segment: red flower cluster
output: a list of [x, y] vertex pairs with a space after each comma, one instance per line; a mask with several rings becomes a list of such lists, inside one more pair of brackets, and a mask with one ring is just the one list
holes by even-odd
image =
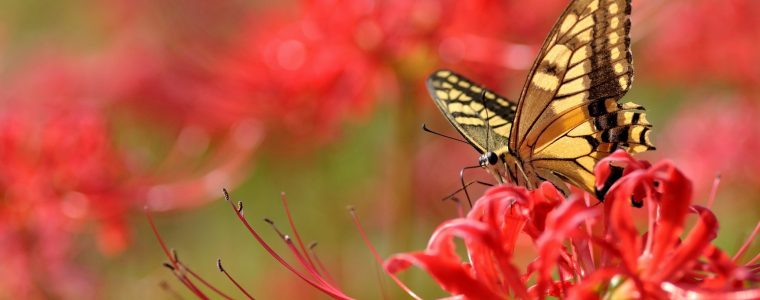
[[760, 73], [755, 68], [760, 62], [760, 42], [760, 19], [756, 17], [760, 12], [760, 3], [752, 0], [730, 0], [717, 2], [708, 0], [695, 0], [691, 1], [665, 1], [654, 18], [649, 18], [643, 26], [651, 26], [652, 30], [650, 40], [645, 42], [644, 51], [650, 55], [643, 55], [644, 65], [658, 71], [647, 73], [659, 76], [663, 80], [671, 81], [675, 79], [683, 80], [715, 81], [734, 84], [735, 87], [755, 90], [760, 80]]
[[664, 155], [673, 159], [694, 182], [698, 192], [704, 192], [716, 175], [720, 174], [725, 182], [739, 183], [748, 186], [757, 186], [760, 182], [760, 159], [755, 151], [760, 148], [760, 127], [748, 124], [755, 124], [760, 111], [758, 103], [750, 98], [742, 96], [734, 97], [712, 97], [702, 100], [698, 104], [690, 103], [674, 116], [673, 120], [664, 133], [663, 141], [667, 143]]
[[70, 298], [94, 297], [88, 276], [72, 263], [72, 256], [78, 252], [73, 244], [75, 236], [85, 231], [89, 223], [95, 223], [98, 246], [102, 252], [114, 254], [122, 250], [128, 244], [128, 231], [125, 225], [124, 214], [133, 203], [124, 200], [134, 197], [134, 190], [128, 189], [125, 183], [127, 171], [122, 158], [111, 143], [105, 120], [90, 109], [79, 107], [70, 111], [32, 112], [20, 109], [0, 114], [0, 184], [0, 193], [3, 203], [0, 207], [0, 259], [0, 298], [38, 298], [48, 295]]
[[[738, 262], [760, 231], [760, 223], [733, 258], [712, 244], [718, 233], [718, 222], [710, 208], [691, 204], [692, 184], [669, 160], [652, 165], [646, 161], [636, 160], [624, 151], [618, 151], [599, 162], [595, 171], [598, 186], [607, 181], [608, 177], [622, 173], [622, 177], [611, 186], [602, 206], [588, 206], [592, 197], [576, 188], [567, 200], [552, 184], [544, 183], [536, 190], [528, 191], [521, 187], [502, 185], [489, 189], [466, 216], [444, 222], [436, 229], [424, 251], [398, 254], [386, 260], [384, 266], [390, 277], [413, 298], [421, 299], [396, 278], [395, 274], [412, 266], [422, 268], [447, 292], [457, 299], [542, 299], [549, 297], [581, 299], [757, 299], [760, 295], [760, 253], [743, 264]], [[244, 216], [241, 204], [229, 204], [254, 238], [282, 265], [309, 285], [336, 299], [352, 299], [339, 289], [319, 259], [305, 248], [290, 216], [287, 201], [282, 198], [294, 239], [274, 228], [305, 271], [299, 271], [279, 255], [258, 234]], [[204, 286], [216, 294], [228, 298], [226, 294], [181, 263], [166, 247], [149, 217], [154, 230], [169, 260], [168, 266], [183, 285], [201, 299], [209, 296], [200, 288]], [[531, 240], [536, 250], [536, 257], [522, 269], [515, 260], [516, 241], [523, 234]], [[639, 231], [632, 202], [642, 202], [647, 216], [645, 233]], [[356, 216], [352, 211], [356, 226], [374, 256], [379, 260], [379, 255], [369, 242]], [[245, 296], [253, 297], [220, 265], [220, 269]], [[456, 248], [455, 238], [462, 239], [467, 255], [466, 259], [461, 258]], [[697, 219], [691, 230], [686, 230], [686, 219], [692, 215]]]
[[[158, 166], [152, 166], [136, 151], [127, 151], [117, 137], [110, 98], [115, 90], [107, 76], [99, 77], [102, 65], [93, 66], [86, 60], [57, 55], [36, 55], [34, 63], [24, 64], [10, 79], [3, 82], [0, 97], [3, 110], [0, 114], [0, 220], [0, 266], [0, 298], [38, 298], [49, 297], [73, 299], [94, 298], [98, 294], [97, 281], [77, 259], [85, 251], [80, 247], [81, 237], [93, 232], [97, 250], [106, 255], [120, 254], [129, 244], [131, 231], [127, 223], [128, 213], [148, 203], [156, 211], [195, 206], [209, 200], [207, 190], [218, 190], [222, 182], [229, 184], [240, 180], [249, 166], [246, 162], [259, 140], [259, 128], [254, 124], [240, 124], [232, 128], [223, 142], [211, 151], [205, 149], [209, 139], [203, 129], [189, 127], [179, 133], [175, 145]], [[202, 153], [209, 159], [189, 166], [187, 160], [198, 160]], [[161, 167], [171, 169], [173, 173], [163, 172]]]
[[[541, 298], [552, 296], [574, 299], [615, 298], [652, 298], [719, 297], [754, 299], [760, 296], [760, 288], [748, 289], [747, 284], [760, 281], [756, 262], [760, 255], [743, 266], [710, 243], [717, 235], [718, 223], [712, 212], [707, 208], [691, 204], [691, 182], [670, 162], [664, 161], [652, 166], [648, 162], [635, 160], [623, 152], [617, 152], [598, 163], [596, 174], [598, 182], [604, 183], [612, 168], [623, 168], [624, 176], [611, 187], [603, 207], [588, 207], [589, 196], [576, 192], [566, 201], [552, 185], [545, 183], [535, 191], [506, 185], [492, 188], [478, 201], [467, 216], [445, 222], [437, 228], [424, 251], [395, 255], [386, 261], [386, 269], [393, 274], [415, 265], [428, 272], [444, 290], [455, 296], [470, 299]], [[537, 257], [524, 271], [517, 267], [513, 258], [517, 238], [522, 233], [527, 235], [536, 247]], [[644, 202], [649, 216], [647, 230], [643, 235], [637, 230], [631, 199]], [[456, 252], [454, 238], [462, 238], [469, 257], [463, 260]], [[685, 220], [691, 214], [697, 217], [696, 226], [685, 232]]]
[[[404, 1], [388, 1], [377, 3], [358, 1], [300, 1], [296, 11], [270, 11], [263, 17], [257, 13], [252, 14], [238, 37], [234, 52], [219, 64], [220, 87], [231, 94], [227, 97], [238, 103], [245, 103], [264, 119], [298, 135], [320, 134], [333, 135], [338, 122], [366, 112], [380, 96], [384, 98], [398, 98], [399, 90], [412, 86], [416, 90], [432, 68], [441, 62], [433, 60], [441, 52], [445, 54], [443, 59], [450, 64], [475, 61], [489, 68], [488, 74], [502, 73], [491, 70], [494, 57], [507, 59], [523, 68], [529, 64], [530, 48], [523, 46], [515, 49], [496, 41], [508, 35], [507, 22], [509, 15], [490, 17], [487, 25], [479, 21], [484, 13], [504, 12], [510, 15], [520, 11], [498, 1], [481, 0], [463, 3], [459, 1], [422, 1], [411, 3]], [[334, 14], [335, 7], [340, 7], [341, 14]], [[402, 96], [410, 97], [407, 90]]]

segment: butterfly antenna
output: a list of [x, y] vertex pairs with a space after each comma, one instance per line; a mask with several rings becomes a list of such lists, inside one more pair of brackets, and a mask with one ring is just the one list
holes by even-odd
[[469, 145], [470, 143], [461, 139], [442, 134], [432, 130], [426, 127], [426, 124], [423, 123], [422, 128], [423, 131], [434, 134], [435, 135], [453, 140], [463, 143], [467, 144]]

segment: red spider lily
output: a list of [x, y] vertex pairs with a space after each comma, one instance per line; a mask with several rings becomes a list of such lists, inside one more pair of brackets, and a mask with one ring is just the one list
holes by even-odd
[[0, 115], [0, 187], [3, 203], [0, 207], [0, 238], [2, 245], [0, 263], [4, 266], [0, 272], [0, 298], [37, 298], [45, 295], [70, 298], [92, 297], [94, 292], [90, 277], [72, 261], [72, 256], [79, 251], [72, 244], [76, 235], [85, 233], [89, 224], [96, 225], [98, 245], [102, 252], [112, 254], [120, 252], [128, 243], [128, 230], [125, 224], [125, 214], [132, 203], [126, 200], [136, 196], [124, 183], [128, 178], [123, 158], [113, 145], [104, 120], [91, 110], [80, 107], [70, 111], [32, 112], [19, 108]]
[[753, 124], [760, 113], [760, 108], [757, 103], [746, 97], [737, 96], [735, 97], [710, 97], [696, 104], [691, 103], [677, 114], [667, 129], [662, 140], [670, 145], [663, 155], [671, 157], [695, 184], [698, 192], [704, 192], [717, 173], [727, 182], [735, 182], [750, 186], [755, 186], [760, 183], [760, 161], [754, 149], [760, 149], [760, 127], [747, 125]]
[[103, 80], [110, 89], [112, 100], [117, 100], [138, 111], [141, 116], [149, 116], [169, 127], [199, 126], [209, 131], [211, 135], [224, 134], [236, 124], [251, 118], [244, 103], [234, 103], [218, 91], [215, 74], [217, 62], [228, 53], [231, 33], [238, 32], [242, 15], [249, 7], [235, 0], [205, 1], [185, 1], [180, 5], [172, 1], [134, 1], [108, 0], [101, 3], [103, 11], [110, 16], [109, 22], [116, 22], [109, 45], [97, 55], [98, 72], [106, 75]]
[[[441, 64], [433, 59], [443, 52], [446, 65], [472, 63], [486, 74], [502, 74], [492, 70], [493, 63], [498, 62], [510, 69], [525, 69], [532, 60], [531, 48], [503, 38], [531, 36], [536, 27], [548, 27], [551, 18], [531, 18], [522, 14], [524, 3], [505, 4], [499, 1], [462, 1], [385, 1], [377, 3], [358, 1], [299, 1], [295, 10], [270, 10], [265, 13], [252, 13], [236, 38], [232, 53], [222, 55], [221, 62], [213, 67], [216, 89], [224, 91], [211, 99], [245, 104], [238, 110], [272, 123], [271, 130], [285, 130], [299, 136], [332, 136], [342, 120], [356, 118], [371, 109], [379, 99], [411, 97], [432, 68]], [[564, 1], [547, 0], [534, 2], [530, 5], [559, 6]], [[509, 27], [507, 21], [513, 19], [524, 20], [523, 27]], [[483, 14], [498, 14], [488, 19], [488, 24], [483, 24]], [[336, 7], [341, 8], [341, 15], [333, 14]], [[543, 22], [547, 26], [531, 26]], [[411, 92], [402, 89], [412, 86]]]
[[[555, 233], [547, 222], [547, 213], [556, 210], [571, 210], [576, 213], [581, 207], [579, 201], [563, 201], [561, 194], [549, 184], [543, 184], [539, 190], [531, 191], [506, 185], [490, 188], [465, 217], [448, 221], [439, 226], [431, 238], [426, 250], [422, 252], [399, 254], [387, 260], [385, 265], [389, 272], [396, 273], [415, 264], [430, 273], [443, 289], [455, 296], [461, 296], [471, 299], [496, 299], [513, 297], [528, 298], [531, 293], [521, 273], [512, 261], [516, 241], [519, 233], [523, 232], [529, 235], [533, 240], [542, 244], [554, 244], [549, 237], [540, 234], [549, 231]], [[468, 251], [468, 261], [463, 261], [455, 251], [453, 240], [457, 237], [462, 238]], [[593, 210], [577, 214], [587, 218], [594, 215]], [[556, 246], [543, 248], [549, 250], [560, 249]], [[541, 276], [542, 282], [547, 278]]]
[[427, 41], [427, 45], [440, 60], [436, 65], [462, 69], [468, 73], [476, 71], [477, 77], [490, 87], [500, 87], [507, 79], [517, 85], [508, 85], [507, 88], [517, 89], [522, 81], [521, 73], [507, 71], [525, 70], [530, 66], [544, 37], [549, 31], [558, 14], [567, 3], [561, 0], [519, 1], [489, 1], [431, 1], [436, 9], [435, 29], [430, 34], [431, 39]]
[[305, 10], [302, 15], [294, 19], [287, 18], [283, 13], [273, 13], [266, 19], [255, 18], [239, 37], [240, 45], [230, 60], [220, 66], [221, 86], [231, 94], [229, 98], [257, 109], [253, 113], [267, 122], [272, 124], [272, 128], [284, 128], [289, 133], [297, 136], [314, 138], [334, 135], [340, 121], [368, 109], [374, 98], [375, 87], [381, 75], [377, 65], [366, 57], [353, 43], [353, 35], [345, 31], [351, 29], [350, 24], [334, 24], [328, 21], [336, 22], [345, 18], [331, 18]]
[[760, 64], [760, 58], [757, 54], [760, 50], [760, 21], [757, 17], [760, 12], [760, 3], [752, 0], [731, 0], [718, 2], [706, 0], [694, 0], [690, 1], [668, 1], [663, 3], [656, 16], [648, 20], [644, 26], [652, 28], [650, 40], [646, 41], [644, 51], [649, 55], [643, 55], [643, 66], [658, 70], [646, 73], [661, 76], [661, 80], [709, 80], [732, 84], [738, 87], [754, 90], [760, 81], [760, 73], [753, 67]]
[[[611, 168], [622, 168], [623, 177], [612, 185], [602, 208], [587, 207], [583, 199], [591, 199], [577, 191], [565, 201], [553, 186], [545, 183], [537, 191], [527, 191], [520, 187], [500, 186], [489, 189], [465, 217], [448, 221], [437, 227], [425, 251], [395, 255], [386, 261], [388, 271], [395, 273], [415, 265], [428, 272], [444, 290], [455, 296], [470, 299], [525, 298], [543, 298], [551, 296], [585, 299], [606, 297], [641, 298], [664, 298], [694, 296], [705, 298], [717, 296], [753, 299], [760, 296], [760, 289], [746, 286], [760, 280], [754, 257], [744, 267], [710, 243], [717, 235], [717, 220], [708, 208], [691, 205], [691, 183], [671, 162], [665, 161], [654, 165], [633, 159], [626, 152], [617, 152], [598, 164], [596, 174], [599, 186], [613, 173]], [[521, 232], [532, 238], [537, 250], [537, 258], [523, 271], [517, 268], [513, 260], [515, 241]], [[636, 228], [631, 201], [642, 201], [649, 212], [648, 231], [642, 235]], [[456, 254], [453, 241], [457, 237], [463, 240], [469, 257], [465, 261]], [[684, 223], [688, 215], [697, 215], [697, 224], [690, 230], [685, 232]], [[755, 238], [753, 233], [744, 248]]]
[[[272, 227], [280, 237], [296, 260], [296, 264], [288, 262], [281, 254], [276, 252], [261, 236], [248, 221], [244, 214], [243, 203], [238, 201], [237, 205], [232, 202], [225, 188], [224, 192], [225, 198], [235, 214], [251, 235], [273, 258], [292, 274], [299, 278], [302, 282], [335, 299], [353, 299], [342, 290], [317, 255], [315, 250], [316, 244], [312, 243], [307, 249], [296, 229], [295, 224], [290, 212], [287, 199], [283, 193], [281, 198], [293, 237], [284, 233], [277, 228], [272, 220], [264, 219]], [[150, 213], [146, 209], [146, 214], [151, 227], [169, 261], [165, 266], [170, 269], [183, 286], [199, 298], [208, 299], [210, 293], [226, 299], [232, 299], [228, 294], [210, 283], [179, 260], [175, 251], [168, 249], [157, 229]], [[351, 208], [351, 213], [356, 227], [364, 241], [378, 263], [381, 263], [381, 258], [367, 237], [356, 214]], [[223, 268], [220, 259], [216, 261], [219, 269], [230, 281], [236, 288], [248, 298], [252, 299], [251, 293], [242, 286]], [[415, 299], [420, 299], [392, 274], [388, 274], [397, 285]]]
[[[284, 267], [309, 285], [336, 299], [352, 299], [339, 288], [335, 284], [332, 278], [314, 252], [314, 246], [309, 247], [311, 252], [307, 251], [305, 246], [294, 226], [284, 193], [282, 196], [283, 204], [286, 210], [291, 228], [296, 239], [294, 243], [291, 237], [282, 233], [271, 220], [265, 219], [280, 236], [297, 259], [298, 263], [305, 271], [298, 270], [273, 249], [259, 234], [247, 220], [244, 215], [243, 205], [241, 201], [236, 205], [231, 201], [228, 192], [224, 190], [225, 198], [252, 236], [266, 251]], [[226, 299], [232, 299], [227, 293], [209, 283], [202, 277], [180, 261], [175, 251], [168, 249], [157, 229], [149, 212], [145, 210], [151, 227], [169, 261], [165, 266], [170, 269], [178, 280], [199, 299], [209, 299], [208, 292], [202, 289], [210, 289], [213, 294]], [[230, 281], [236, 288], [248, 298], [253, 300], [253, 296], [230, 275], [221, 264], [221, 259], [217, 259], [218, 268]]]
[[[602, 206], [588, 206], [589, 196], [576, 188], [567, 200], [552, 184], [544, 183], [537, 190], [529, 191], [521, 187], [502, 185], [489, 189], [466, 216], [444, 222], [436, 229], [424, 251], [398, 254], [385, 261], [385, 270], [412, 298], [420, 298], [401, 283], [393, 274], [415, 265], [429, 273], [443, 289], [459, 299], [545, 298], [549, 296], [572, 299], [628, 298], [645, 299], [719, 298], [754, 299], [760, 296], [760, 288], [752, 287], [760, 281], [759, 254], [742, 265], [738, 261], [760, 231], [760, 223], [733, 259], [711, 243], [717, 235], [718, 221], [708, 208], [691, 204], [691, 183], [669, 160], [653, 164], [633, 159], [627, 152], [619, 151], [599, 162], [596, 169], [597, 185], [606, 183], [609, 176], [622, 172], [622, 177], [612, 184]], [[339, 289], [316, 256], [309, 254], [294, 226], [285, 197], [283, 202], [295, 240], [275, 229], [298, 261], [301, 270], [287, 262], [264, 241], [243, 216], [242, 204], [229, 204], [255, 239], [281, 264], [304, 281], [332, 298], [345, 299], [350, 298]], [[228, 296], [183, 265], [166, 247], [156, 231], [163, 248], [171, 262], [170, 267], [181, 283], [200, 298], [208, 298], [202, 285], [223, 297]], [[525, 234], [536, 247], [536, 258], [523, 270], [513, 260], [519, 234]], [[631, 201], [641, 201], [648, 213], [647, 233], [639, 234]], [[463, 260], [456, 250], [455, 238], [462, 238], [468, 257]], [[354, 218], [357, 228], [374, 255], [378, 255], [367, 239], [358, 219]], [[685, 219], [691, 215], [697, 216], [697, 223], [689, 230], [685, 230]], [[251, 297], [225, 270], [220, 268], [243, 293]]]
[[[126, 223], [127, 215], [137, 207], [143, 207], [146, 197], [151, 208], [161, 210], [196, 206], [209, 200], [207, 189], [215, 189], [221, 182], [236, 183], [243, 177], [247, 162], [260, 137], [260, 128], [251, 122], [236, 125], [222, 143], [212, 151], [192, 150], [205, 138], [204, 131], [190, 128], [180, 133], [174, 146], [159, 166], [153, 166], [123, 149], [112, 129], [115, 125], [107, 112], [110, 104], [107, 95], [112, 95], [107, 84], [99, 85], [100, 79], [86, 60], [58, 55], [40, 55], [3, 82], [0, 94], [0, 166], [0, 239], [3, 244], [0, 275], [0, 298], [40, 298], [45, 296], [61, 298], [93, 298], [97, 292], [97, 281], [82, 264], [74, 261], [83, 249], [76, 248], [76, 242], [93, 231], [99, 251], [107, 256], [121, 253], [130, 244], [130, 231]], [[186, 161], [196, 161], [201, 154], [209, 155], [207, 161], [190, 165]]]
[[[119, 23], [112, 44], [98, 60], [110, 97], [139, 110], [141, 116], [148, 115], [170, 126], [200, 126], [215, 136], [242, 121], [253, 119], [260, 121], [269, 130], [298, 137], [300, 142], [321, 141], [336, 134], [342, 121], [366, 114], [381, 99], [407, 98], [422, 90], [420, 83], [433, 67], [442, 65], [466, 65], [492, 86], [502, 82], [503, 77], [487, 75], [508, 73], [492, 71], [495, 63], [503, 69], [524, 69], [531, 63], [537, 44], [565, 1], [545, 0], [531, 2], [482, 0], [470, 1], [429, 0], [413, 2], [393, 0], [376, 3], [361, 1], [300, 1], [291, 6], [254, 10], [233, 0], [211, 4], [194, 1], [175, 7], [165, 1], [151, 2], [105, 1], [105, 6]], [[341, 14], [333, 14], [336, 7], [341, 7]], [[413, 91], [397, 91], [411, 86]], [[145, 27], [157, 29], [150, 31], [140, 31]], [[526, 9], [535, 13], [524, 15]]]

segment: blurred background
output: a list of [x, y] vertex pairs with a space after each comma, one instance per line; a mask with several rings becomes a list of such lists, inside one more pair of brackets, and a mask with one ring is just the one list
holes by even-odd
[[[258, 299], [326, 298], [277, 264], [244, 229], [222, 197], [222, 187], [229, 189], [234, 200], [244, 201], [246, 214], [256, 229], [287, 258], [293, 259], [275, 233], [261, 218], [268, 217], [285, 229], [288, 222], [280, 201], [280, 192], [287, 192], [296, 225], [305, 241], [318, 241], [317, 253], [345, 292], [361, 299], [401, 294], [383, 275], [362, 241], [345, 207], [353, 206], [381, 256], [423, 248], [436, 225], [457, 215], [456, 203], [440, 200], [459, 188], [459, 169], [477, 163], [477, 153], [470, 147], [422, 132], [421, 124], [450, 135], [457, 135], [427, 96], [423, 81], [434, 68], [452, 68], [516, 101], [535, 53], [568, 0], [419, 0], [318, 0], [284, 1], [226, 0], [122, 0], [22, 1], [0, 0], [0, 299], [172, 299], [175, 293], [191, 296], [161, 264], [166, 260], [147, 222], [142, 208], [152, 211], [163, 238], [193, 270], [234, 297], [242, 297], [215, 267], [216, 258], [222, 258], [228, 271]], [[624, 100], [646, 105], [658, 151], [642, 157], [673, 160], [694, 180], [696, 203], [706, 203], [716, 175], [721, 174], [715, 209], [723, 229], [716, 243], [733, 254], [760, 218], [760, 67], [760, 2], [751, 0], [634, 0], [632, 38], [637, 81]], [[445, 296], [424, 273], [412, 270], [401, 277], [424, 298]], [[468, 179], [489, 178], [477, 170], [467, 174]], [[479, 196], [483, 187], [473, 187], [470, 195]]]

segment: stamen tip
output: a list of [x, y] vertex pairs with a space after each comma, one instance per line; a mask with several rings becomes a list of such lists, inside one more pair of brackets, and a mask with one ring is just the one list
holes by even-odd
[[223, 267], [221, 262], [221, 258], [218, 258], [217, 261], [217, 267], [220, 272], [225, 272], [224, 268]]
[[231, 201], [229, 193], [227, 189], [225, 188], [223, 188], [223, 193], [226, 201]]
[[169, 262], [165, 262], [161, 264], [163, 265], [161, 266], [165, 266], [164, 267], [169, 269], [173, 271], [175, 270], [174, 266], [170, 263]]

